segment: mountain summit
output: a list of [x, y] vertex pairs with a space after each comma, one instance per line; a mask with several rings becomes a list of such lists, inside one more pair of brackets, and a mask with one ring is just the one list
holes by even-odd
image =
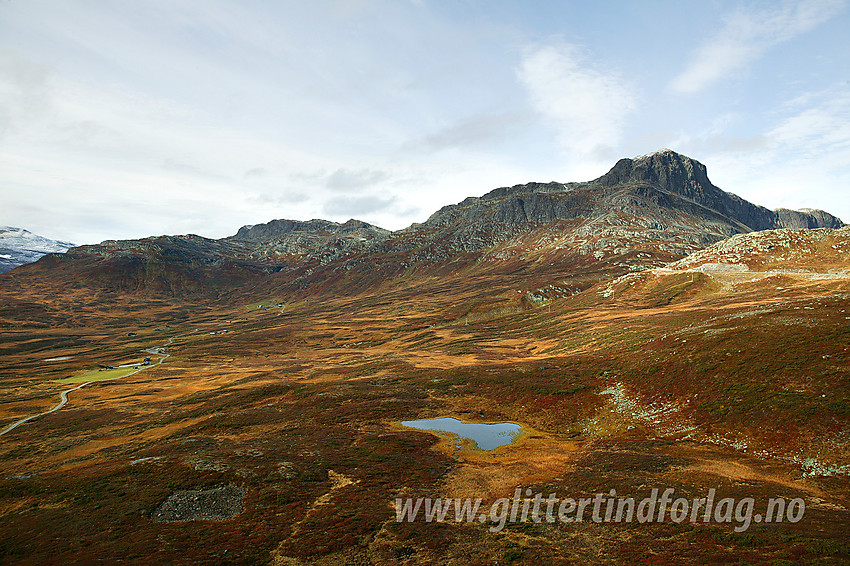
[[630, 184], [643, 184], [676, 194], [740, 223], [753, 231], [781, 228], [797, 229], [812, 228], [841, 228], [844, 224], [839, 219], [823, 211], [806, 209], [798, 211], [782, 209], [774, 211], [753, 204], [731, 193], [726, 192], [713, 185], [709, 179], [705, 165], [691, 158], [667, 149], [662, 150], [632, 159], [620, 159], [611, 170], [594, 182], [606, 187]]
[[824, 211], [773, 211], [751, 203], [712, 184], [703, 163], [667, 149], [632, 159], [620, 159], [608, 173], [594, 180], [582, 183], [531, 183], [496, 189], [480, 197], [470, 197], [457, 204], [443, 207], [423, 223], [395, 233], [384, 244], [388, 250], [398, 251], [415, 247], [432, 250], [430, 256], [445, 259], [456, 253], [482, 251], [527, 234], [541, 232], [552, 245], [561, 250], [572, 249], [597, 256], [625, 255], [628, 250], [650, 253], [659, 252], [675, 255], [683, 255], [738, 233], [780, 228], [840, 228], [844, 223]]

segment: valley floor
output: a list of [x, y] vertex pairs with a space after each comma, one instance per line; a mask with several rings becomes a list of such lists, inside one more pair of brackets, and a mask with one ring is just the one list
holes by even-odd
[[[55, 406], [65, 379], [106, 366], [162, 360], [126, 377], [91, 383], [71, 393], [64, 408], [26, 422], [0, 437], [0, 559], [5, 564], [129, 563], [140, 564], [667, 564], [841, 564], [850, 561], [850, 435], [850, 279], [839, 274], [767, 273], [758, 276], [708, 270], [647, 270], [603, 281], [570, 295], [546, 296], [545, 287], [569, 284], [557, 277], [529, 279], [521, 273], [495, 278], [469, 274], [401, 279], [369, 293], [254, 297], [228, 306], [128, 299], [75, 307], [4, 297], [0, 310], [0, 428]], [[640, 500], [656, 489], [675, 488], [676, 497], [752, 498], [759, 510], [772, 498], [802, 499], [806, 513], [799, 522], [754, 523], [740, 532], [740, 522], [510, 522], [494, 533], [490, 522], [396, 522], [395, 498], [482, 498], [486, 506], [518, 489], [579, 499], [611, 493]], [[530, 431], [515, 444], [487, 453], [398, 425], [400, 421], [438, 416], [481, 422], [514, 421]], [[209, 513], [223, 509], [230, 515], [211, 519]], [[192, 521], [193, 500], [203, 508]], [[179, 503], [163, 505], [180, 492]]]

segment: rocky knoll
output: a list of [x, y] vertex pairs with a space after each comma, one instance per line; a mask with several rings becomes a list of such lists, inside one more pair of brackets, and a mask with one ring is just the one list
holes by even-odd
[[794, 230], [782, 229], [740, 234], [699, 251], [669, 265], [673, 269], [691, 269], [701, 266], [710, 265], [738, 266], [748, 271], [758, 271], [777, 270], [791, 272], [827, 272], [835, 275], [850, 276], [850, 225], [839, 229], [827, 229], [823, 228]]
[[272, 261], [282, 256], [293, 255], [304, 256], [310, 259], [318, 259], [320, 263], [325, 264], [339, 257], [357, 252], [362, 252], [387, 239], [392, 232], [362, 221], [352, 219], [342, 224], [330, 221], [318, 219], [307, 221], [298, 221], [281, 219], [258, 225], [244, 226], [233, 236], [225, 240], [243, 245], [249, 249], [247, 257], [252, 259]]

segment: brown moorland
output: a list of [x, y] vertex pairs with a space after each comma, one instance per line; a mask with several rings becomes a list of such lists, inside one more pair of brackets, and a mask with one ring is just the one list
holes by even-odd
[[[509, 261], [413, 269], [376, 285], [362, 283], [354, 273], [327, 287], [287, 290], [261, 281], [221, 299], [151, 297], [114, 291], [108, 299], [86, 287], [67, 291], [58, 302], [35, 286], [29, 293], [8, 282], [2, 297], [1, 426], [52, 407], [65, 387], [58, 380], [107, 364], [167, 358], [123, 379], [93, 383], [73, 393], [63, 409], [29, 421], [0, 438], [0, 555], [6, 563], [47, 564], [98, 562], [280, 564], [706, 563], [839, 564], [848, 560], [850, 378], [847, 347], [850, 342], [850, 233], [843, 229], [749, 235], [761, 246], [740, 247], [731, 260], [720, 244], [703, 253], [707, 260], [636, 271]], [[499, 533], [490, 532], [488, 523], [396, 523], [395, 497], [512, 497], [515, 487], [566, 497], [590, 497], [599, 492], [642, 498], [653, 488], [673, 487], [683, 497], [753, 497], [761, 507], [770, 497], [804, 498], [807, 513], [799, 523], [754, 524], [740, 533], [730, 523], [510, 523]], [[397, 425], [400, 420], [448, 415], [479, 422], [515, 421], [531, 431], [517, 443], [488, 454]], [[242, 514], [220, 521], [162, 522], [151, 520], [156, 510], [173, 492], [234, 484], [247, 490]], [[776, 237], [794, 238], [793, 249], [809, 246], [796, 260], [778, 256]]]

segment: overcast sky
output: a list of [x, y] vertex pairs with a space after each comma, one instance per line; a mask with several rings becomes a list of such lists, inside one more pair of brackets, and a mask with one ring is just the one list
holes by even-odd
[[353, 216], [394, 230], [426, 219], [436, 208], [504, 186], [533, 181], [586, 181], [605, 173], [620, 157], [632, 157], [667, 147], [704, 162], [715, 185], [769, 208], [823, 208], [850, 222], [850, 10], [843, 0], [806, 0], [793, 2], [649, 1], [350, 0], [346, 1], [156, 0], [0, 0], [0, 224], [22, 227], [48, 237], [82, 243], [165, 234], [231, 235], [241, 226], [278, 218], [347, 220]]

